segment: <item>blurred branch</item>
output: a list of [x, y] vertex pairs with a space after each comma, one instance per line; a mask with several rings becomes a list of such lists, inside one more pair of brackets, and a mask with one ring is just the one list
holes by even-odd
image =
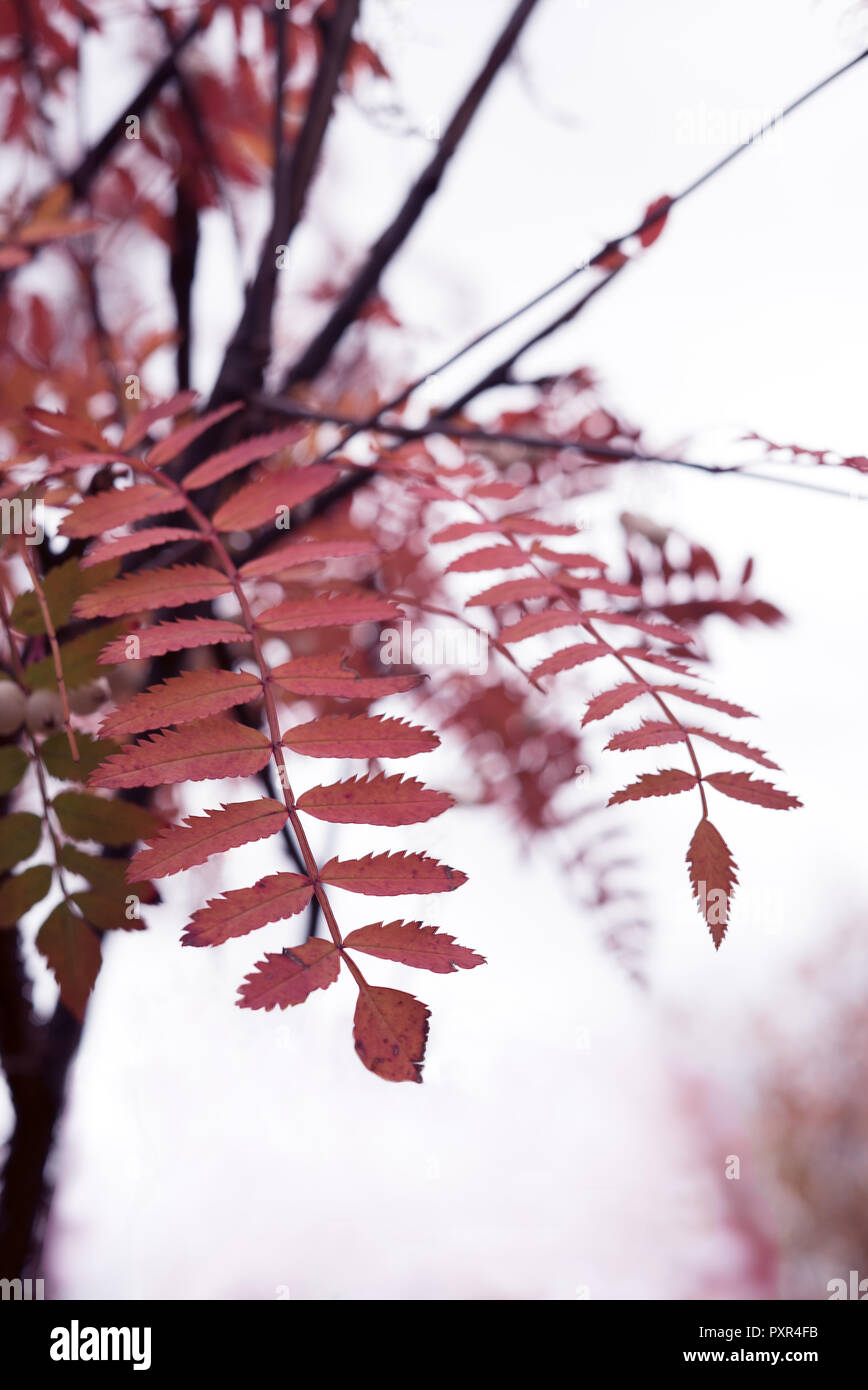
[[[343, 415], [313, 410], [293, 402], [259, 396], [256, 406], [287, 418], [308, 419], [349, 427], [359, 433], [372, 430], [406, 440], [418, 440], [434, 435], [491, 446], [512, 445], [535, 451], [565, 450], [585, 455], [584, 466], [606, 466], [613, 463], [645, 463], [666, 465], [716, 475], [735, 475], [857, 500], [868, 500], [868, 494], [853, 494], [819, 484], [751, 471], [756, 464], [726, 465], [689, 461], [665, 454], [647, 453], [629, 447], [566, 438], [539, 436], [453, 423], [446, 417], [436, 414], [424, 425], [417, 427], [379, 421], [375, 427], [366, 422]], [[338, 486], [350, 491], [378, 472], [377, 465], [362, 465]], [[324, 496], [332, 505], [336, 489]]]
[[209, 403], [209, 409], [259, 388], [271, 351], [271, 333], [276, 297], [278, 248], [286, 245], [301, 216], [324, 139], [359, 8], [359, 0], [341, 0], [329, 28], [324, 55], [316, 75], [305, 119], [295, 148], [290, 155], [283, 147], [282, 93], [285, 77], [285, 10], [277, 10], [278, 42], [276, 63], [274, 201], [271, 227], [262, 248], [256, 274], [247, 291], [243, 313], [225, 354]]
[[[0, 1202], [0, 1278], [15, 1278], [37, 1273], [50, 1188], [45, 1170], [62, 1108], [68, 1070], [80, 1041], [81, 1025], [59, 1001], [52, 1017], [44, 1026], [29, 1022], [23, 1051], [4, 1052], [3, 1062], [15, 1110], [15, 1126], [8, 1143]], [[17, 950], [18, 933], [8, 930], [0, 932], [1, 976], [9, 986], [10, 950]], [[0, 985], [4, 1026], [6, 1032], [6, 990]]]
[[[755, 133], [723, 156], [680, 192], [645, 215], [635, 227], [602, 245], [591, 257], [575, 266], [532, 297], [475, 335], [434, 367], [413, 379], [394, 397], [382, 405], [364, 422], [353, 428], [335, 448], [340, 447], [362, 428], [374, 428], [384, 414], [403, 404], [422, 386], [451, 367], [476, 348], [540, 305], [589, 269], [604, 263], [607, 258], [619, 252], [624, 242], [640, 237], [660, 224], [677, 204], [683, 202], [749, 149], [757, 142]], [[529, 339], [499, 367], [508, 375], [515, 360], [536, 343], [576, 316], [581, 310], [613, 277], [613, 272], [543, 330]], [[782, 110], [776, 118], [777, 126], [815, 96], [868, 57], [868, 48], [802, 94]], [[496, 368], [459, 399], [461, 405], [499, 381], [489, 380], [499, 372]], [[283, 392], [302, 376], [297, 364], [281, 387]]]
[[438, 418], [447, 419], [461, 412], [466, 405], [489, 390], [499, 386], [513, 383], [512, 369], [520, 358], [532, 348], [572, 321], [631, 263], [627, 260], [582, 294], [571, 306], [525, 340], [482, 377], [464, 391], [446, 407], [438, 412]]
[[[200, 31], [203, 17], [197, 15], [171, 46], [170, 52], [160, 61], [142, 86], [96, 144], [90, 148], [75, 167], [62, 180], [69, 188], [71, 200], [75, 201], [86, 197], [95, 178], [125, 136], [128, 114], [136, 114], [141, 120], [165, 86], [176, 74], [176, 59]], [[16, 267], [0, 272], [0, 291], [4, 288], [10, 275], [14, 274]], [[41, 246], [38, 242], [33, 248], [34, 255], [40, 251]]]
[[197, 205], [187, 180], [179, 176], [176, 191], [176, 203], [173, 224], [173, 241], [170, 257], [170, 282], [175, 305], [177, 325], [176, 364], [177, 390], [182, 391], [189, 389], [190, 379], [192, 312], [192, 291], [195, 274], [199, 242], [199, 222]]
[[196, 16], [171, 45], [168, 53], [157, 65], [149, 77], [97, 143], [85, 155], [67, 179], [75, 199], [84, 197], [95, 178], [125, 135], [127, 116], [132, 113], [142, 119], [163, 89], [177, 74], [176, 60], [200, 30], [202, 17]]

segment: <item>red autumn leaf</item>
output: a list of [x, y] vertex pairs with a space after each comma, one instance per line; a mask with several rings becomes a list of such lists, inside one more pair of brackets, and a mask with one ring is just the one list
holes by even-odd
[[148, 842], [148, 847], [135, 855], [127, 872], [127, 882], [165, 877], [205, 862], [211, 856], [270, 836], [282, 829], [288, 814], [284, 805], [272, 799], [262, 797], [211, 810], [200, 816], [192, 816], [180, 825], [171, 826]]
[[361, 859], [342, 861], [334, 857], [320, 871], [321, 881], [363, 895], [394, 896], [406, 893], [432, 893], [453, 891], [467, 882], [465, 874], [423, 854], [398, 852], [375, 855], [369, 854]]
[[474, 550], [457, 558], [447, 566], [446, 573], [470, 573], [509, 568], [525, 565], [530, 561], [528, 555], [521, 547], [505, 545], [495, 545]]
[[337, 481], [341, 474], [329, 465], [315, 465], [310, 467], [276, 469], [243, 487], [216, 511], [213, 518], [214, 525], [218, 531], [252, 530], [281, 516], [281, 509], [290, 509], [306, 501]]
[[720, 947], [729, 919], [733, 891], [738, 882], [736, 867], [725, 841], [707, 817], [702, 817], [692, 838], [687, 855], [689, 874], [694, 896], [713, 938], [716, 950]]
[[723, 616], [738, 624], [745, 624], [753, 620], [772, 627], [784, 619], [781, 610], [765, 600], [737, 598], [726, 599], [719, 597], [705, 600], [694, 599], [683, 603], [666, 603], [661, 609], [667, 616], [679, 622], [683, 621], [697, 623], [712, 615]]
[[743, 742], [715, 732], [688, 725], [685, 731], [692, 736], [697, 736], [713, 743], [729, 752], [736, 753], [765, 767], [775, 770], [780, 770], [777, 764], [772, 761], [765, 753]]
[[313, 720], [289, 730], [283, 736], [282, 743], [293, 751], [312, 757], [348, 758], [388, 758], [405, 757], [430, 751], [439, 746], [440, 739], [433, 732], [400, 719], [382, 716], [353, 716], [335, 715]]
[[568, 589], [578, 591], [591, 589], [601, 591], [614, 596], [625, 597], [641, 597], [641, 590], [635, 586], [627, 583], [611, 580], [602, 576], [592, 576], [574, 575], [564, 572], [556, 576], [559, 585]]
[[143, 659], [159, 656], [169, 652], [228, 642], [243, 642], [249, 640], [246, 630], [237, 623], [226, 620], [195, 618], [168, 621], [149, 628], [138, 629], [127, 636], [120, 636], [105, 646], [98, 659], [100, 664], [118, 664], [127, 659], [130, 639], [134, 638], [138, 646], [137, 655]]
[[402, 675], [379, 677], [364, 677], [344, 664], [344, 653], [329, 653], [322, 655], [299, 657], [272, 669], [273, 682], [288, 693], [311, 696], [323, 696], [352, 699], [374, 700], [396, 693], [403, 693], [418, 686], [425, 678], [421, 675]]
[[763, 780], [754, 778], [752, 774], [745, 772], [722, 772], [708, 775], [704, 778], [705, 782], [721, 792], [735, 799], [773, 809], [789, 810], [801, 807], [802, 803], [795, 797], [776, 788], [771, 784]]
[[465, 539], [474, 535], [494, 532], [499, 533], [503, 528], [501, 522], [491, 521], [478, 521], [474, 522], [460, 522], [451, 524], [434, 534], [431, 538], [431, 544], [448, 543]]
[[369, 824], [392, 826], [421, 823], [441, 814], [455, 803], [449, 794], [427, 788], [415, 779], [382, 773], [370, 778], [358, 777], [311, 789], [298, 798], [297, 808], [326, 822]]
[[147, 483], [138, 483], [125, 488], [99, 493], [77, 504], [61, 523], [59, 529], [60, 533], [69, 538], [88, 538], [119, 526], [178, 509], [178, 501], [175, 495], [166, 488]]
[[22, 247], [7, 243], [0, 245], [0, 271], [16, 269], [25, 264], [31, 259], [31, 253]]
[[305, 565], [311, 562], [326, 559], [341, 559], [369, 555], [378, 551], [374, 541], [360, 540], [310, 540], [290, 541], [243, 565], [239, 572], [243, 579], [268, 577], [292, 568]]
[[228, 449], [213, 455], [184, 477], [184, 486], [189, 492], [221, 480], [234, 472], [251, 464], [272, 456], [298, 440], [302, 427], [296, 425], [266, 434], [252, 437]]
[[[664, 229], [668, 215], [666, 211], [672, 204], [672, 200], [667, 194], [648, 204], [643, 220], [644, 224], [649, 222], [639, 234], [640, 243], [645, 248], [650, 247], [658, 238]], [[658, 217], [660, 213], [664, 214]]]
[[141, 611], [172, 607], [214, 598], [230, 591], [232, 587], [230, 580], [218, 570], [201, 565], [176, 565], [169, 568], [129, 574], [108, 583], [78, 599], [73, 610], [74, 616], [84, 618], [121, 616]]
[[315, 628], [351, 626], [357, 623], [383, 621], [400, 616], [401, 610], [392, 602], [376, 594], [356, 593], [325, 593], [308, 598], [290, 599], [267, 610], [256, 617], [256, 626], [263, 631], [279, 633]]
[[164, 402], [142, 409], [126, 427], [120, 441], [120, 452], [127, 452], [136, 446], [147, 434], [154, 423], [167, 417], [180, 415], [190, 408], [196, 399], [196, 391], [184, 391]]
[[597, 265], [602, 269], [612, 272], [619, 270], [628, 263], [629, 257], [616, 246], [610, 248], [602, 254], [597, 255], [591, 263]]
[[[58, 477], [71, 472], [75, 472], [82, 468], [94, 466], [103, 467], [112, 462], [132, 464], [129, 459], [124, 459], [114, 452], [109, 459], [106, 452], [87, 451], [82, 453], [64, 454], [55, 458], [46, 469], [46, 477]], [[52, 437], [49, 440], [40, 435], [39, 442], [41, 446], [45, 440], [45, 445], [49, 450], [65, 443]], [[63, 500], [65, 505], [69, 502], [69, 496]]]
[[20, 229], [16, 234], [16, 240], [23, 245], [28, 246], [38, 245], [53, 241], [74, 237], [101, 230], [103, 224], [95, 219], [53, 219], [41, 218]]
[[532, 674], [534, 679], [563, 672], [611, 654], [609, 648], [597, 642], [588, 642], [563, 649], [546, 658], [533, 669]]
[[209, 901], [205, 907], [194, 912], [182, 935], [182, 944], [199, 947], [219, 945], [229, 939], [245, 935], [267, 924], [286, 919], [302, 911], [307, 905], [313, 893], [313, 884], [303, 875], [290, 872], [280, 872], [259, 880], [252, 887], [231, 891]]
[[55, 432], [63, 438], [82, 444], [99, 451], [100, 461], [104, 461], [104, 455], [113, 449], [95, 422], [89, 419], [61, 412], [48, 411], [37, 407], [27, 407], [24, 412], [27, 417], [41, 428]]
[[585, 614], [589, 619], [606, 621], [606, 623], [631, 627], [664, 642], [680, 645], [686, 645], [692, 642], [692, 637], [686, 630], [674, 624], [647, 620], [630, 614], [601, 611], [589, 611]]
[[352, 931], [344, 940], [344, 946], [375, 957], [442, 974], [453, 973], [459, 969], [470, 969], [486, 962], [484, 958], [468, 948], [456, 944], [453, 937], [432, 926], [424, 926], [419, 922], [396, 921], [373, 924]]
[[225, 717], [218, 715], [188, 724], [181, 729], [157, 733], [106, 759], [89, 779], [89, 786], [117, 789], [141, 786], [153, 786], [222, 778], [251, 776], [265, 767], [271, 756], [270, 741], [257, 730]]
[[376, 1075], [387, 1080], [421, 1082], [430, 1011], [424, 1004], [408, 993], [387, 988], [366, 986], [360, 990], [355, 1013], [353, 1032], [356, 1050], [363, 1064]]
[[605, 717], [648, 692], [649, 687], [645, 683], [626, 682], [610, 690], [596, 695], [589, 702], [581, 724], [585, 725]]
[[677, 674], [697, 679], [696, 673], [685, 663], [667, 655], [658, 653], [644, 647], [637, 646], [635, 647], [625, 647], [618, 649], [618, 654], [629, 659], [635, 659], [658, 666]]
[[469, 495], [473, 497], [484, 499], [512, 500], [522, 495], [522, 488], [518, 485], [500, 481], [481, 485], [472, 489]]
[[593, 555], [585, 552], [557, 552], [541, 545], [534, 545], [533, 553], [540, 558], [558, 564], [564, 569], [589, 568], [604, 570], [608, 567], [606, 563]]
[[697, 785], [696, 775], [677, 769], [667, 769], [656, 772], [643, 774], [633, 783], [612, 795], [607, 804], [612, 805], [653, 796], [666, 796], [689, 790]]
[[312, 938], [300, 945], [285, 949], [282, 953], [268, 953], [263, 961], [258, 962], [239, 989], [238, 1007], [270, 1011], [274, 1007], [284, 1008], [304, 1002], [314, 990], [327, 988], [338, 978], [340, 967], [340, 956], [332, 942], [317, 938]]
[[734, 718], [754, 718], [755, 716], [740, 706], [718, 698], [710, 696], [705, 693], [680, 686], [671, 685], [654, 687], [661, 694], [676, 696], [688, 701], [728, 715]]
[[631, 751], [685, 741], [686, 737], [685, 731], [672, 723], [645, 719], [637, 729], [623, 731], [615, 735], [606, 746], [606, 750], [623, 751]]
[[539, 577], [530, 577], [522, 579], [512, 580], [493, 586], [468, 600], [464, 607], [470, 607], [487, 605], [492, 607], [509, 602], [517, 602], [540, 597], [553, 597], [559, 594], [558, 586], [547, 579]]
[[[439, 500], [456, 501], [454, 494], [446, 489], [434, 483], [418, 479], [411, 479], [409, 484], [415, 496], [421, 499], [434, 501]], [[379, 467], [382, 472], [391, 471], [389, 463], [381, 461]]]
[[104, 719], [100, 727], [100, 737], [112, 737], [119, 734], [134, 734], [142, 731], [202, 719], [253, 699], [262, 694], [262, 683], [258, 677], [242, 671], [202, 670], [185, 672], [136, 696]]
[[515, 622], [503, 627], [498, 635], [500, 641], [508, 644], [517, 642], [542, 633], [568, 626], [581, 625], [581, 615], [572, 610], [557, 609], [526, 615]]
[[241, 409], [243, 405], [239, 402], [227, 405], [207, 413], [198, 419], [172, 432], [158, 443], [153, 446], [148, 455], [149, 464], [162, 465], [174, 459], [199, 437], [219, 421]]
[[719, 581], [721, 577], [718, 567], [711, 553], [703, 546], [692, 544], [690, 548], [690, 555], [687, 568], [687, 572], [693, 577], [697, 577], [705, 573], [709, 574], [715, 579]]
[[137, 531], [118, 539], [94, 545], [80, 560], [81, 568], [84, 569], [134, 553], [160, 545], [166, 545], [182, 540], [195, 539], [199, 538], [199, 533], [189, 528], [175, 527], [158, 527]]
[[512, 514], [502, 518], [497, 524], [499, 529], [512, 534], [516, 534], [569, 537], [577, 534], [580, 528], [568, 523], [552, 523], [536, 517], [525, 515]]

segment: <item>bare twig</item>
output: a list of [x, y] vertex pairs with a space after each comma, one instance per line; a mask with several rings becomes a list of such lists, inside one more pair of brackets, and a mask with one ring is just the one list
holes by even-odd
[[[436, 435], [486, 446], [512, 445], [534, 451], [566, 451], [584, 455], [582, 467], [603, 467], [621, 463], [657, 464], [717, 475], [733, 475], [855, 500], [868, 500], [868, 493], [850, 492], [816, 483], [753, 471], [757, 464], [724, 465], [691, 461], [660, 453], [647, 453], [631, 447], [489, 429], [483, 427], [456, 424], [438, 415], [421, 427], [381, 421], [375, 426], [345, 415], [317, 411], [296, 403], [268, 397], [258, 397], [256, 407], [289, 418], [308, 419], [349, 427], [355, 434], [374, 430], [405, 440], [422, 439]], [[343, 496], [380, 472], [376, 463], [357, 468], [322, 499], [330, 505], [334, 503], [339, 488]]]
[[[477, 347], [543, 303], [590, 268], [601, 265], [608, 257], [621, 250], [622, 244], [657, 226], [676, 205], [683, 202], [749, 149], [757, 141], [754, 134], [740, 143], [667, 202], [645, 216], [635, 227], [602, 245], [591, 257], [572, 268], [535, 295], [478, 333], [439, 363], [410, 382], [395, 396], [373, 413], [363, 427], [372, 428], [382, 415], [401, 406], [422, 386], [454, 365]], [[868, 58], [868, 48], [803, 93], [780, 112], [776, 119], [778, 125], [839, 78]], [[611, 274], [551, 324], [522, 345], [503, 366], [507, 369], [536, 342], [576, 316], [589, 298], [611, 281]], [[465, 392], [461, 398], [461, 406], [488, 386], [479, 383], [471, 392]], [[303, 375], [297, 366], [283, 384], [283, 391]], [[340, 448], [358, 430], [352, 430], [334, 448]]]
[[429, 200], [437, 190], [446, 168], [459, 146], [496, 77], [511, 53], [538, 0], [520, 0], [483, 67], [463, 99], [439, 142], [435, 153], [412, 187], [399, 211], [369, 252], [367, 257], [324, 326], [300, 356], [285, 377], [281, 390], [286, 391], [297, 381], [312, 379], [322, 370], [347, 328], [354, 322], [369, 296], [376, 288], [384, 271], [413, 229]]

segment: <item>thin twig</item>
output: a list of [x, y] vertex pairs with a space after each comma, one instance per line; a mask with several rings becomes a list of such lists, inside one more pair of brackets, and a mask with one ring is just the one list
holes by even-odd
[[[408, 426], [394, 422], [380, 422], [376, 425], [338, 413], [318, 411], [290, 401], [261, 396], [254, 401], [256, 407], [290, 418], [306, 419], [348, 427], [358, 434], [368, 431], [392, 435], [404, 440], [424, 439], [433, 435], [489, 446], [508, 444], [536, 451], [566, 451], [587, 455], [582, 467], [602, 467], [620, 463], [638, 463], [657, 464], [717, 475], [733, 475], [855, 500], [868, 500], [868, 493], [851, 492], [806, 481], [752, 471], [760, 461], [737, 465], [724, 465], [691, 461], [664, 454], [648, 453], [625, 446], [584, 442], [574, 439], [490, 430], [483, 427], [452, 424], [445, 417], [434, 416], [423, 426]], [[362, 465], [337, 487], [349, 491], [380, 471], [376, 464]], [[335, 499], [332, 493], [324, 495], [331, 501]], [[328, 455], [322, 454], [317, 463]]]
[[[587, 270], [602, 263], [610, 255], [620, 250], [623, 243], [657, 226], [676, 205], [685, 201], [731, 163], [752, 147], [756, 140], [755, 134], [743, 141], [655, 211], [647, 214], [634, 228], [605, 243], [588, 259], [575, 266], [528, 300], [481, 331], [438, 364], [413, 380], [388, 402], [383, 404], [370, 418], [370, 428], [384, 413], [396, 408], [430, 380], [454, 365], [470, 352], [544, 302]], [[868, 48], [813, 86], [784, 108], [775, 120], [778, 125], [815, 96], [868, 57]], [[297, 366], [283, 384], [282, 391], [302, 376]], [[335, 448], [341, 447], [351, 436], [347, 435]], [[521, 348], [515, 356], [520, 356], [525, 349]]]

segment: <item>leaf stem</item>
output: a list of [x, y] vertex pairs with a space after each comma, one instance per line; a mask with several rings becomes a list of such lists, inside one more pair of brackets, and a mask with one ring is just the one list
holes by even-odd
[[59, 647], [54, 626], [45, 597], [37, 567], [26, 545], [21, 546], [24, 563], [29, 571], [42, 615], [52, 654], [56, 678], [64, 715], [64, 723], [73, 761], [78, 762], [80, 757], [71, 721], [71, 716]]

